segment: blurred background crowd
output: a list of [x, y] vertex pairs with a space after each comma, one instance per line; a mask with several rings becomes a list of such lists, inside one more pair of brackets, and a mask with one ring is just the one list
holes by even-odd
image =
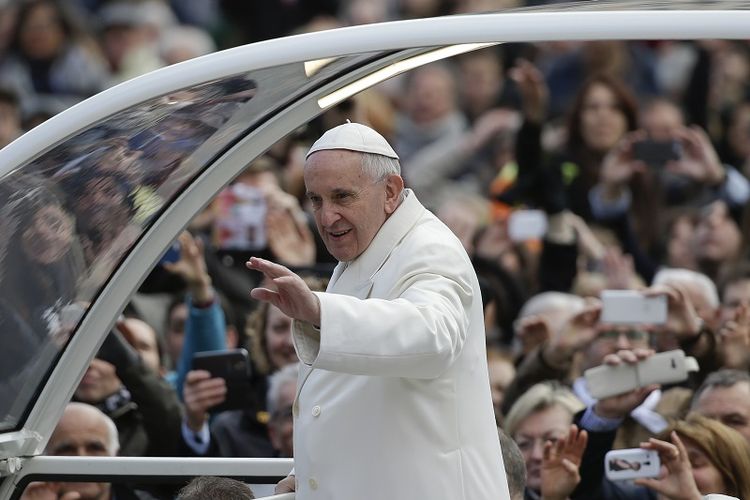
[[[83, 378], [74, 398], [99, 410], [71, 404], [47, 448], [50, 454], [182, 455], [291, 457], [297, 360], [291, 340], [291, 320], [273, 306], [255, 304], [248, 292], [261, 278], [243, 267], [250, 255], [264, 256], [306, 275], [312, 289], [323, 290], [335, 263], [314, 231], [302, 182], [305, 151], [321, 132], [348, 119], [368, 124], [386, 136], [399, 154], [406, 185], [453, 230], [472, 258], [483, 292], [491, 388], [509, 476], [524, 498], [656, 498], [690, 498], [694, 492], [750, 497], [750, 268], [746, 241], [750, 192], [750, 47], [745, 41], [560, 42], [498, 45], [417, 69], [347, 100], [278, 143], [253, 162], [198, 215], [143, 283]], [[146, 225], [155, 211], [196, 171], [189, 157], [206, 139], [221, 137], [223, 125], [255, 94], [253, 79], [237, 77], [150, 101], [80, 135], [75, 145], [37, 159], [33, 176], [6, 181], [0, 219], [9, 237], [0, 247], [6, 263], [0, 285], [17, 290], [0, 304], [0, 327], [26, 333], [0, 371], [0, 395], [29, 374], [28, 352], [67, 322], [77, 300], [93, 297], [104, 281], [91, 272], [83, 281], [77, 271], [116, 262], [138, 234], [127, 235], [133, 225]], [[84, 98], [143, 73], [225, 48], [291, 34], [372, 22], [494, 10], [546, 3], [505, 0], [263, 0], [171, 0], [5, 0], [0, 3], [0, 147]], [[698, 359], [701, 370], [673, 386], [649, 387], [598, 401], [589, 394], [582, 371], [603, 364], [635, 363], [659, 352], [679, 348]], [[600, 292], [606, 289], [631, 289], [668, 297], [668, 321], [662, 325], [614, 325], [601, 322]], [[604, 479], [604, 454], [612, 448], [638, 447], [643, 443], [659, 452], [666, 466], [663, 479], [638, 486]], [[241, 407], [227, 404], [227, 381], [192, 367], [193, 353], [245, 347], [252, 372]], [[68, 447], [76, 425], [102, 423], [97, 450]], [[107, 485], [78, 485], [92, 498], [110, 494]], [[53, 187], [28, 193], [41, 177]]]

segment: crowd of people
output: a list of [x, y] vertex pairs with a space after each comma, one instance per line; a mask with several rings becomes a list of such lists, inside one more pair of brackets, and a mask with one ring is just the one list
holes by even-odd
[[[621, 41], [512, 44], [488, 48], [417, 69], [343, 102], [254, 161], [201, 212], [145, 280], [86, 372], [46, 451], [51, 454], [154, 456], [291, 457], [298, 360], [292, 341], [292, 319], [271, 304], [254, 301], [249, 293], [263, 278], [244, 264], [252, 256], [266, 257], [304, 275], [311, 290], [325, 290], [335, 263], [315, 230], [302, 176], [305, 153], [318, 133], [348, 120], [369, 124], [389, 140], [398, 154], [406, 186], [456, 234], [471, 259], [482, 290], [490, 386], [510, 486], [518, 499], [694, 499], [713, 492], [750, 499], [750, 269], [746, 240], [750, 194], [750, 53], [746, 42], [712, 41]], [[223, 134], [222, 126], [253, 96], [254, 82], [240, 77], [152, 100], [80, 135], [73, 144], [37, 159], [32, 174], [2, 181], [0, 219], [7, 236], [0, 248], [3, 288], [16, 290], [0, 300], [0, 328], [18, 335], [0, 372], [0, 409], [13, 411], [13, 387], [38, 375], [35, 366], [56, 354], [74, 323], [72, 307], [92, 299], [106, 280], [108, 264], [117, 263], [155, 214], [197, 168], [187, 159], [205, 140]], [[229, 46], [304, 31], [376, 21], [505, 8], [534, 2], [320, 0], [316, 2], [73, 1], [24, 0], [0, 6], [0, 147], [74, 103], [132, 76]], [[598, 365], [634, 364], [674, 348], [698, 359], [700, 370], [678, 385], [645, 387], [599, 401], [591, 395], [582, 372]], [[237, 348], [248, 351], [251, 376], [243, 406], [215, 413], [229, 391], [225, 379], [191, 368], [194, 353]], [[667, 298], [668, 319], [663, 325], [602, 323], [602, 290], [629, 289]], [[660, 477], [625, 483], [606, 479], [604, 455], [610, 450], [635, 446], [657, 451], [664, 466]], [[27, 489], [26, 498], [110, 498], [110, 487], [83, 485], [72, 493], [37, 484]], [[163, 494], [118, 486], [117, 498]], [[535, 235], [527, 231], [531, 215], [544, 223]]]

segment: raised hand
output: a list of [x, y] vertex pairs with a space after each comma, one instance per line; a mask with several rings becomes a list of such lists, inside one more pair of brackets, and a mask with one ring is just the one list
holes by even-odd
[[165, 263], [164, 268], [170, 272], [179, 275], [188, 285], [191, 294], [194, 301], [201, 303], [205, 303], [213, 300], [214, 294], [211, 284], [211, 279], [208, 274], [204, 256], [204, 245], [201, 239], [195, 238], [187, 231], [183, 231], [179, 236], [180, 250], [180, 257], [178, 261], [173, 263]]
[[680, 287], [676, 285], [656, 285], [644, 291], [644, 295], [649, 296], [653, 296], [666, 295], [668, 302], [668, 316], [666, 324], [660, 327], [659, 330], [664, 330], [670, 334], [674, 335], [677, 340], [682, 341], [697, 336], [700, 332], [702, 325], [702, 321], [686, 292]]
[[[651, 392], [659, 388], [659, 385], [649, 385], [626, 393], [599, 400], [594, 407], [594, 412], [601, 417], [613, 419], [621, 419], [627, 416], [636, 408], [641, 405]], [[618, 366], [622, 364], [635, 364], [648, 358], [654, 354], [654, 351], [650, 349], [636, 349], [632, 350], [622, 350], [615, 354], [608, 355], [603, 359], [604, 363], [610, 366]]]
[[624, 254], [616, 247], [609, 247], [605, 252], [602, 262], [602, 271], [606, 278], [608, 289], [631, 289], [639, 282], [635, 271], [632, 255]]
[[187, 373], [183, 390], [183, 398], [185, 403], [187, 424], [189, 428], [195, 432], [199, 432], [208, 419], [208, 413], [209, 409], [221, 403], [225, 400], [227, 388], [224, 378], [211, 378], [211, 374], [207, 371], [203, 370], [194, 370]]
[[314, 237], [306, 222], [304, 215], [296, 199], [292, 196], [278, 189], [274, 189], [267, 193], [268, 210], [266, 216], [266, 226], [268, 245], [274, 256], [286, 265], [295, 266], [304, 266], [314, 264], [316, 251]]
[[719, 338], [720, 340], [719, 349], [723, 359], [723, 366], [726, 368], [741, 369], [747, 369], [750, 362], [750, 307], [746, 304], [741, 304], [735, 309], [733, 319], [726, 320], [719, 331]]
[[653, 438], [650, 438], [648, 442], [641, 443], [641, 447], [646, 449], [655, 450], [659, 455], [662, 466], [662, 473], [658, 479], [648, 478], [635, 479], [635, 484], [647, 487], [671, 500], [700, 500], [702, 496], [697, 487], [692, 472], [692, 468], [684, 445], [674, 430], [671, 434], [671, 443]]
[[565, 221], [573, 228], [581, 252], [588, 258], [594, 260], [601, 260], [605, 257], [606, 248], [599, 240], [585, 220], [579, 216], [570, 212], [564, 212]]
[[703, 129], [697, 126], [679, 128], [675, 133], [676, 138], [682, 144], [683, 154], [681, 159], [668, 162], [664, 167], [669, 171], [689, 178], [697, 182], [713, 186], [722, 182], [724, 178], [724, 168], [708, 136]]
[[614, 199], [618, 197], [622, 190], [630, 181], [633, 176], [637, 174], [644, 174], [647, 170], [647, 165], [641, 161], [633, 159], [633, 144], [646, 138], [645, 132], [640, 130], [628, 134], [613, 148], [607, 154], [604, 159], [600, 173], [600, 181], [604, 188], [604, 194], [606, 198]]
[[544, 358], [552, 365], [558, 367], [566, 366], [570, 361], [575, 353], [581, 350], [596, 338], [598, 334], [597, 326], [601, 311], [601, 302], [596, 299], [590, 299], [581, 311], [572, 314], [553, 335], [544, 352]]
[[290, 475], [280, 481], [275, 487], [275, 494], [279, 494], [295, 492], [296, 488], [296, 481], [294, 475]]
[[301, 277], [285, 267], [267, 260], [255, 257], [251, 257], [245, 265], [249, 268], [263, 273], [267, 280], [272, 283], [276, 289], [260, 287], [254, 288], [251, 292], [252, 298], [268, 302], [276, 307], [289, 317], [311, 323], [315, 325], [320, 325], [320, 304], [318, 299]]
[[495, 108], [487, 111], [478, 117], [471, 131], [472, 150], [476, 150], [486, 144], [500, 133], [506, 131], [510, 131], [515, 132], [520, 126], [521, 118], [518, 112], [505, 108]]
[[523, 354], [527, 354], [538, 346], [549, 340], [550, 336], [550, 328], [546, 320], [541, 315], [531, 315], [526, 317], [518, 319], [515, 324], [516, 337], [521, 343]]
[[543, 75], [539, 69], [527, 60], [522, 59], [517, 62], [515, 67], [510, 70], [509, 75], [511, 79], [515, 81], [519, 88], [522, 98], [524, 114], [529, 121], [536, 123], [542, 123], [547, 111], [547, 106], [549, 98], [549, 92]]
[[548, 440], [544, 446], [541, 473], [541, 488], [542, 500], [564, 500], [568, 498], [581, 480], [579, 469], [586, 446], [588, 437], [586, 430], [579, 430], [576, 425], [571, 425], [568, 435], [564, 438], [559, 439], [554, 443]]

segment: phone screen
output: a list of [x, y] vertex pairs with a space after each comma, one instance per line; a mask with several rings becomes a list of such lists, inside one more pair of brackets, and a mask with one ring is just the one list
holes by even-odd
[[626, 449], [614, 450], [607, 453], [605, 457], [605, 474], [607, 478], [613, 481], [628, 480], [638, 478], [659, 477], [661, 464], [659, 457], [656, 451], [637, 448]]
[[662, 141], [649, 140], [638, 141], [633, 144], [633, 154], [634, 158], [640, 160], [649, 165], [655, 167], [663, 167], [667, 162], [679, 160], [682, 155], [680, 143], [674, 140]]

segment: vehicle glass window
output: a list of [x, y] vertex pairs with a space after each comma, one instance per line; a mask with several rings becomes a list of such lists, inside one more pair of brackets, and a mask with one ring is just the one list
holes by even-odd
[[145, 101], [86, 127], [0, 179], [0, 224], [4, 237], [0, 243], [0, 350], [0, 431], [16, 428], [81, 319], [87, 305], [93, 302], [120, 262], [152, 222], [193, 178], [264, 119], [345, 69], [356, 67], [374, 57], [371, 53], [328, 61], [314, 72], [305, 73], [305, 65], [298, 63], [212, 81]]

